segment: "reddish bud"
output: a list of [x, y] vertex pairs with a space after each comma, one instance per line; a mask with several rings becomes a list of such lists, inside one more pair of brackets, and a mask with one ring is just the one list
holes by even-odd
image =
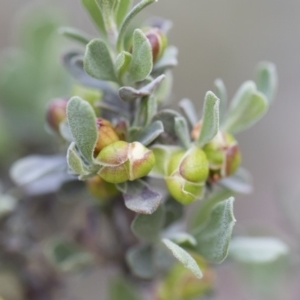
[[63, 98], [59, 98], [57, 99], [53, 99], [49, 104], [47, 108], [46, 115], [46, 119], [48, 124], [51, 129], [58, 133], [59, 133], [59, 129], [60, 123], [64, 121], [66, 118], [66, 109], [68, 100]]

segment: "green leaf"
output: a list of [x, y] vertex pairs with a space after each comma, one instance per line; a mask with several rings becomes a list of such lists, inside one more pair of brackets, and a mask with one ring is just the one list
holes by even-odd
[[197, 242], [195, 238], [191, 235], [187, 233], [183, 232], [177, 232], [173, 234], [168, 238], [178, 245], [184, 248], [194, 248], [197, 244]]
[[67, 117], [69, 126], [75, 143], [78, 148], [83, 156], [89, 163], [93, 163], [93, 154], [95, 145], [98, 137], [95, 112], [91, 105], [87, 102], [78, 97], [74, 97], [68, 102], [67, 109]]
[[252, 193], [253, 189], [252, 178], [250, 173], [246, 170], [242, 168], [239, 168], [235, 174], [229, 177], [227, 177], [219, 181], [219, 184], [223, 186], [227, 189], [232, 191], [234, 193], [244, 194], [248, 194]]
[[163, 81], [154, 92], [154, 95], [157, 99], [158, 104], [164, 104], [169, 103], [171, 97], [173, 85], [173, 80], [174, 82], [172, 71], [170, 70], [166, 70], [164, 76], [165, 76], [165, 80], [163, 80]]
[[87, 45], [90, 41], [91, 39], [83, 32], [77, 29], [69, 27], [62, 27], [59, 29], [59, 33], [64, 36], [70, 39], [83, 44], [83, 45]]
[[225, 120], [227, 108], [227, 104], [228, 100], [227, 91], [226, 87], [224, 83], [221, 79], [216, 79], [214, 83], [215, 87], [215, 92], [216, 96], [220, 99], [220, 123], [222, 124]]
[[283, 256], [285, 256], [288, 254], [289, 250], [287, 245], [279, 239], [270, 237], [235, 237], [231, 242], [229, 250], [229, 254], [231, 258], [238, 261], [243, 263], [247, 263], [264, 264], [274, 262]]
[[120, 27], [119, 34], [117, 42], [117, 48], [119, 52], [122, 50], [123, 50], [124, 43], [124, 39], [126, 32], [127, 29], [132, 19], [141, 11], [149, 5], [157, 1], [158, 0], [143, 0], [133, 7], [131, 11], [127, 14]]
[[118, 277], [120, 278], [114, 278], [114, 279], [110, 281], [109, 290], [109, 295], [108, 299], [111, 300], [140, 300], [141, 298], [140, 296], [135, 289], [135, 286], [128, 281], [124, 278], [122, 277]]
[[153, 71], [160, 74], [171, 68], [176, 67], [178, 64], [177, 55], [178, 57], [178, 50], [176, 47], [172, 46], [168, 46], [164, 52], [162, 57], [156, 62], [153, 68]]
[[123, 197], [125, 202], [125, 206], [129, 209], [137, 213], [144, 214], [153, 214], [157, 209], [161, 203], [162, 197], [158, 192], [152, 190], [144, 181], [140, 180], [136, 180], [131, 182], [129, 181], [123, 184], [119, 184], [117, 185], [119, 189], [123, 194]]
[[175, 120], [175, 130], [176, 134], [180, 141], [182, 145], [185, 149], [189, 149], [191, 144], [190, 134], [189, 130], [188, 125], [185, 118], [181, 117], [176, 117]]
[[278, 82], [278, 77], [276, 67], [273, 63], [265, 62], [261, 62], [257, 67], [256, 69], [255, 80], [257, 87], [258, 91], [262, 92], [266, 97], [268, 99], [269, 103], [270, 104], [274, 98], [275, 93], [276, 94]]
[[217, 134], [219, 130], [219, 106], [220, 100], [211, 92], [207, 92], [207, 93], [205, 97], [204, 109], [202, 117], [202, 121], [201, 132], [198, 140], [197, 143], [200, 147], [202, 147], [213, 139]]
[[170, 195], [165, 202], [165, 222], [164, 227], [167, 227], [178, 221], [183, 218], [184, 214], [184, 210], [183, 205], [182, 205], [177, 201], [175, 201]]
[[228, 199], [217, 204], [212, 211], [210, 219], [204, 228], [203, 227], [199, 230], [195, 229], [193, 234], [197, 241], [197, 252], [201, 255], [207, 260], [213, 263], [220, 263], [226, 258], [234, 224], [235, 224], [235, 219], [233, 213], [233, 206], [234, 198], [232, 197]]
[[153, 242], [157, 240], [160, 236], [160, 234], [164, 224], [164, 208], [161, 204], [159, 207], [153, 214], [149, 215], [140, 214], [136, 216], [131, 225], [131, 229], [134, 235], [140, 239], [146, 241]]
[[94, 39], [87, 45], [84, 60], [84, 69], [91, 77], [107, 81], [113, 81], [118, 82], [115, 72], [114, 64], [111, 57], [109, 50], [105, 42], [99, 39]]
[[132, 55], [129, 53], [125, 51], [122, 51], [117, 57], [115, 63], [115, 71], [120, 81], [127, 70], [130, 64], [132, 59]]
[[224, 127], [225, 130], [234, 134], [246, 129], [253, 125], [267, 112], [268, 108], [268, 101], [266, 97], [261, 93], [256, 90], [255, 82], [249, 81], [241, 86], [231, 103], [228, 115]]
[[174, 257], [180, 261], [187, 269], [191, 270], [196, 277], [200, 279], [201, 279], [203, 275], [198, 265], [192, 256], [178, 245], [167, 239], [163, 239], [162, 241], [169, 250], [173, 253]]
[[129, 80], [133, 82], [138, 82], [144, 80], [151, 73], [153, 65], [152, 53], [152, 49], [149, 41], [145, 35], [140, 29], [136, 29], [133, 34], [133, 42], [132, 59], [131, 63], [129, 67]]
[[152, 248], [148, 245], [138, 245], [129, 249], [129, 250], [126, 254], [126, 260], [131, 270], [134, 275], [144, 279], [150, 279], [154, 277], [155, 273], [155, 271], [153, 259], [153, 252]]
[[106, 31], [103, 19], [102, 14], [95, 0], [81, 0], [82, 3], [98, 28], [101, 32], [103, 34], [106, 36]]
[[184, 99], [179, 102], [179, 106], [183, 114], [186, 118], [190, 125], [191, 126], [193, 127], [198, 121], [198, 117], [197, 116], [195, 107], [193, 103], [190, 99]]
[[67, 160], [69, 168], [76, 174], [79, 175], [87, 175], [88, 173], [88, 171], [85, 165], [76, 149], [76, 144], [72, 142], [68, 149], [67, 156]]
[[116, 10], [116, 22], [118, 27], [120, 27], [120, 26], [124, 20], [125, 17], [128, 11], [131, 6], [132, 2], [132, 0], [119, 0], [118, 3]]
[[134, 140], [138, 141], [144, 145], [147, 146], [157, 139], [164, 131], [163, 123], [160, 121], [155, 121], [143, 130], [137, 133], [135, 136]]

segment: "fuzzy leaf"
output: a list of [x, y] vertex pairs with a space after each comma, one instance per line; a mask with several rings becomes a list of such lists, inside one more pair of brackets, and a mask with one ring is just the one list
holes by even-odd
[[269, 263], [273, 262], [277, 260], [281, 257], [287, 255], [289, 251], [288, 246], [283, 242], [275, 238], [269, 237], [237, 237], [232, 240], [230, 246], [229, 253], [230, 257], [240, 262], [247, 263], [255, 263], [260, 264]]
[[78, 97], [74, 97], [69, 100], [67, 107], [67, 117], [69, 126], [75, 143], [78, 148], [83, 156], [89, 163], [93, 163], [93, 154], [98, 135], [97, 130], [96, 122], [96, 118], [94, 110], [89, 103], [85, 101]]
[[196, 112], [195, 107], [193, 103], [190, 99], [184, 99], [179, 102], [179, 106], [183, 114], [186, 118], [189, 123], [192, 127], [198, 122], [198, 118]]
[[125, 206], [129, 209], [137, 213], [144, 214], [153, 214], [157, 209], [161, 203], [162, 197], [158, 192], [151, 190], [149, 186], [145, 182], [141, 180], [137, 180], [131, 182], [129, 181], [123, 184], [118, 185], [119, 190], [123, 193], [123, 197], [125, 202]]
[[106, 35], [106, 32], [104, 23], [102, 15], [98, 6], [95, 0], [81, 0], [82, 3], [98, 28], [101, 32], [102, 34]]
[[160, 84], [154, 92], [154, 95], [157, 99], [158, 104], [168, 103], [170, 100], [172, 92], [173, 84], [173, 75], [171, 70], [166, 70], [164, 76], [165, 76], [165, 80]]
[[146, 246], [142, 245], [138, 245], [129, 249], [129, 250], [126, 254], [126, 259], [129, 266], [134, 275], [144, 279], [150, 279], [154, 277], [155, 273], [154, 265], [153, 260], [153, 251], [151, 247], [147, 245]]
[[84, 60], [84, 69], [91, 77], [106, 81], [113, 81], [117, 82], [118, 81], [116, 77], [114, 65], [108, 48], [105, 42], [99, 39], [94, 39], [87, 45]]
[[154, 214], [148, 215], [140, 214], [136, 216], [131, 225], [131, 229], [135, 236], [142, 240], [152, 242], [156, 241], [159, 237], [161, 231], [164, 224], [164, 209], [162, 205], [153, 213]]
[[237, 133], [250, 127], [256, 123], [267, 111], [268, 107], [268, 101], [264, 95], [256, 90], [255, 82], [248, 81], [241, 86], [231, 103], [229, 111], [225, 125], [225, 130], [232, 133]]
[[136, 135], [134, 140], [138, 141], [144, 145], [147, 146], [157, 139], [164, 131], [163, 123], [160, 121], [155, 121], [143, 130]]
[[67, 156], [67, 160], [69, 168], [76, 174], [79, 175], [87, 175], [88, 173], [85, 165], [84, 164], [84, 163], [80, 157], [79, 153], [77, 152], [75, 143], [71, 143], [71, 144], [68, 149]]
[[109, 295], [108, 299], [111, 300], [140, 300], [141, 298], [140, 296], [135, 289], [134, 285], [132, 284], [124, 278], [120, 277], [121, 278], [115, 278], [110, 282], [109, 291]]
[[175, 232], [177, 233], [173, 234], [169, 237], [173, 242], [182, 247], [187, 248], [194, 248], [197, 244], [197, 242], [195, 238], [191, 235], [187, 233], [183, 232]]
[[193, 234], [197, 241], [197, 252], [201, 255], [207, 260], [213, 263], [221, 263], [226, 257], [228, 253], [228, 249], [235, 220], [233, 213], [233, 206], [234, 198], [232, 197], [228, 199], [217, 204], [212, 211], [210, 219], [204, 228], [202, 228], [199, 230], [196, 228]]
[[202, 121], [201, 132], [199, 138], [197, 142], [200, 147], [202, 147], [213, 139], [217, 134], [219, 130], [219, 106], [220, 100], [211, 92], [207, 92], [206, 96], [205, 97], [204, 109], [202, 117]]
[[220, 123], [222, 124], [224, 121], [226, 116], [227, 104], [228, 100], [226, 87], [224, 83], [221, 79], [217, 79], [214, 83], [215, 87], [215, 92], [216, 96], [220, 99]]
[[176, 134], [184, 148], [189, 150], [191, 143], [189, 129], [185, 118], [181, 117], [176, 117], [175, 120], [175, 130]]
[[257, 67], [256, 69], [255, 80], [257, 87], [258, 90], [266, 96], [269, 102], [269, 104], [271, 103], [277, 90], [278, 78], [276, 67], [273, 63], [265, 62], [261, 62]]
[[70, 39], [83, 44], [83, 45], [87, 45], [90, 41], [90, 39], [85, 33], [74, 28], [68, 27], [63, 27], [59, 29], [59, 33], [64, 36]]
[[185, 267], [192, 271], [195, 276], [200, 279], [201, 279], [203, 275], [198, 265], [192, 256], [182, 248], [170, 240], [166, 239], [161, 240], [169, 250], [173, 253], [174, 257], [180, 261]]
[[178, 54], [178, 50], [177, 48], [173, 46], [168, 46], [170, 47], [167, 47], [163, 54], [163, 55], [155, 64], [153, 68], [153, 71], [156, 73], [162, 73], [169, 69], [177, 66], [178, 64], [177, 56]]
[[131, 62], [132, 56], [129, 52], [123, 51], [117, 56], [115, 64], [115, 70], [118, 77], [121, 81], [121, 79], [127, 70]]
[[167, 227], [174, 224], [176, 222], [183, 218], [184, 214], [184, 210], [183, 205], [182, 205], [177, 201], [175, 201], [170, 195], [169, 197], [165, 202], [165, 227]]
[[131, 6], [132, 2], [132, 0], [119, 0], [118, 3], [116, 11], [116, 20], [118, 27], [121, 25], [128, 11]]
[[151, 73], [153, 65], [152, 53], [152, 49], [149, 41], [145, 35], [140, 29], [136, 29], [133, 34], [133, 42], [132, 59], [131, 63], [129, 67], [129, 80], [133, 82], [138, 82], [143, 80]]

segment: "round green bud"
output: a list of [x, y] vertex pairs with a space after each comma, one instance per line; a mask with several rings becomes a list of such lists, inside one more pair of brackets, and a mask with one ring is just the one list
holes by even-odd
[[68, 101], [67, 99], [61, 98], [56, 98], [58, 99], [53, 99], [49, 104], [47, 108], [46, 115], [46, 119], [49, 126], [52, 130], [58, 133], [59, 133], [59, 131], [60, 123], [63, 122], [66, 118], [66, 109]]
[[204, 186], [208, 176], [209, 171], [208, 162], [205, 153], [201, 149], [193, 146], [190, 150], [186, 151], [181, 151], [173, 154], [170, 158], [167, 170], [167, 175], [165, 179], [168, 189], [171, 195], [178, 201], [183, 204], [188, 204], [193, 202], [198, 199], [202, 196], [204, 190]]
[[120, 183], [128, 181], [132, 181], [145, 176], [149, 174], [153, 167], [155, 163], [155, 158], [153, 152], [138, 142], [129, 143], [124, 141], [117, 141], [103, 148], [97, 157], [97, 160], [102, 166], [99, 172], [99, 176], [106, 181], [112, 183]]

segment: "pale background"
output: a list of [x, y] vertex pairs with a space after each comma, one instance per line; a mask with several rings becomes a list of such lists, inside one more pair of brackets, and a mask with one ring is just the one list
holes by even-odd
[[[300, 181], [299, 167], [300, 139], [299, 133], [300, 123], [299, 113], [300, 107], [300, 20], [299, 16], [300, 1], [293, 0], [161, 0], [157, 3], [149, 7], [146, 14], [153, 14], [172, 19], [175, 26], [170, 36], [170, 41], [180, 48], [179, 65], [175, 72], [175, 89], [174, 98], [176, 102], [184, 97], [192, 98], [200, 110], [205, 92], [213, 87], [213, 82], [218, 76], [224, 80], [231, 96], [243, 81], [252, 78], [254, 66], [260, 60], [269, 60], [276, 64], [279, 72], [280, 84], [278, 96], [268, 115], [257, 126], [238, 136], [243, 154], [243, 165], [250, 170], [254, 177], [255, 192], [250, 196], [236, 198], [235, 211], [238, 224], [259, 223], [267, 224], [276, 233], [282, 235], [283, 222], [276, 201], [278, 190], [284, 187], [297, 191]], [[15, 43], [13, 32], [17, 12], [32, 0], [0, 0], [0, 50]], [[50, 0], [46, 2], [64, 7], [67, 15], [66, 25], [70, 24], [94, 33], [91, 25], [84, 11], [81, 10], [79, 0]], [[98, 279], [94, 277], [76, 279], [75, 287], [77, 299], [101, 299], [93, 293], [90, 287], [99, 288]], [[222, 284], [219, 299], [241, 299], [234, 283], [227, 276], [226, 284]], [[222, 272], [226, 272], [227, 267], [223, 267]], [[218, 279], [226, 281], [223, 276]]]

